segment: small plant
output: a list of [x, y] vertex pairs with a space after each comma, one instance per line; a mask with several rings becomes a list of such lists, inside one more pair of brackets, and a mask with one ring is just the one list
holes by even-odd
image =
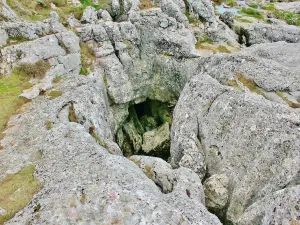
[[74, 109], [74, 105], [72, 103], [71, 106], [69, 108], [69, 121], [72, 122], [76, 122], [77, 123], [78, 122], [76, 114]]
[[52, 126], [52, 122], [49, 120], [47, 120], [45, 124], [46, 126], [47, 131], [48, 130], [51, 130]]
[[243, 74], [239, 73], [237, 73], [237, 77], [238, 81], [239, 81], [246, 87], [250, 90], [250, 91], [263, 96], [264, 97], [265, 97], [264, 93], [260, 90], [258, 88], [256, 84], [253, 80], [246, 78]]
[[39, 61], [35, 63], [23, 63], [18, 66], [15, 70], [16, 73], [21, 76], [29, 78], [42, 78], [44, 77], [46, 73], [50, 68], [51, 67], [49, 63], [42, 60]]
[[62, 95], [63, 93], [64, 92], [54, 90], [52, 91], [47, 95], [51, 98], [49, 99], [52, 100]]
[[289, 107], [294, 108], [300, 108], [300, 104], [299, 103], [295, 103], [290, 100], [285, 96], [283, 92], [276, 92], [276, 94], [286, 102], [289, 106]]
[[248, 3], [249, 7], [256, 9], [258, 8], [258, 4], [254, 3], [249, 3], [249, 5]]

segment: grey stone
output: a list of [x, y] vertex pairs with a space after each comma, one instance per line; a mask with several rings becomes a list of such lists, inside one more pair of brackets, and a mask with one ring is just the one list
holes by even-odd
[[83, 13], [83, 15], [81, 19], [81, 22], [84, 23], [95, 23], [98, 19], [97, 12], [95, 8], [90, 6], [86, 7]]
[[226, 205], [229, 198], [228, 187], [229, 182], [229, 178], [224, 174], [215, 174], [210, 177], [204, 182], [204, 186], [205, 198], [206, 206], [210, 209], [215, 211], [223, 209]]
[[168, 153], [170, 145], [170, 136], [169, 125], [170, 124], [166, 123], [161, 126], [160, 127], [150, 131], [144, 133], [143, 136], [143, 140], [142, 151], [146, 153], [147, 154], [158, 156], [168, 155]]
[[1, 29], [0, 30], [0, 47], [3, 47], [1, 46], [6, 45], [8, 38], [8, 36], [5, 30]]

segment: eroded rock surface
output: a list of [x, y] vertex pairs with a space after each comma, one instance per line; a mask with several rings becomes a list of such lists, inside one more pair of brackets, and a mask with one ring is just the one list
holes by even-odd
[[[212, 1], [176, 0], [146, 1], [133, 0], [113, 1], [108, 6], [98, 9], [104, 2], [94, 1], [87, 7], [78, 1], [68, 1], [63, 11], [58, 4], [51, 2], [50, 7], [54, 10], [45, 21], [30, 22], [18, 17], [4, 0], [1, 5], [0, 39], [1, 52], [0, 65], [0, 99], [8, 97], [1, 92], [11, 87], [4, 82], [6, 78], [17, 76], [18, 67], [41, 62], [50, 66], [43, 77], [31, 77], [28, 82], [32, 87], [23, 91], [20, 97], [32, 100], [14, 112], [0, 137], [0, 191], [9, 177], [17, 174], [25, 168], [31, 168], [28, 177], [38, 183], [38, 188], [23, 202], [12, 209], [6, 206], [10, 199], [0, 200], [0, 223], [5, 220], [9, 224], [150, 224], [198, 224], [204, 225], [233, 224], [241, 225], [264, 224], [297, 224], [300, 220], [299, 192], [300, 156], [300, 61], [299, 28], [271, 19], [272, 24], [258, 23], [236, 26], [236, 18], [231, 14], [216, 17]], [[202, 51], [213, 47], [212, 55], [200, 57]], [[74, 14], [63, 15], [70, 9], [74, 10]], [[242, 50], [230, 55], [230, 49]], [[76, 11], [77, 7], [85, 7], [84, 11]], [[38, 14], [40, 4], [32, 15]]]

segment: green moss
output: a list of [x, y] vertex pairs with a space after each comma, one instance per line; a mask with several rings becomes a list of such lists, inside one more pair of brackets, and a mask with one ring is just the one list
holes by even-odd
[[52, 128], [52, 122], [49, 120], [47, 120], [45, 124], [47, 130], [51, 130]]
[[252, 8], [243, 8], [240, 10], [239, 11], [240, 14], [244, 14], [250, 17], [253, 17], [259, 19], [264, 19], [264, 17], [262, 13], [262, 12], [256, 10]]
[[217, 47], [217, 51], [219, 52], [226, 53], [231, 53], [225, 46], [221, 46], [221, 45]]
[[246, 87], [250, 90], [250, 91], [263, 96], [264, 97], [265, 97], [264, 93], [260, 90], [258, 88], [256, 84], [253, 80], [246, 78], [243, 74], [239, 73], [237, 75], [237, 79]]
[[26, 206], [31, 200], [36, 193], [38, 193], [41, 188], [41, 184], [32, 176], [35, 170], [35, 167], [31, 165], [31, 166], [26, 167], [21, 170], [17, 173], [12, 175], [8, 175], [0, 184], [0, 207], [6, 211], [4, 215], [0, 215], [0, 225], [12, 218], [15, 214]]
[[50, 98], [50, 100], [52, 100], [62, 95], [63, 93], [63, 92], [55, 90], [51, 91], [48, 95]]
[[276, 94], [284, 100], [289, 106], [289, 107], [294, 108], [300, 108], [300, 104], [299, 103], [295, 103], [291, 101], [285, 96], [284, 95], [282, 92], [276, 92]]
[[14, 72], [11, 76], [7, 77], [0, 76], [0, 104], [1, 108], [0, 113], [0, 133], [4, 130], [7, 123], [10, 117], [18, 112], [18, 110], [24, 103], [28, 102], [28, 100], [19, 96], [22, 92], [22, 91], [31, 87], [32, 87], [32, 84], [28, 82], [29, 78], [27, 77], [22, 77]]
[[62, 76], [58, 76], [54, 79], [53, 83], [56, 84], [60, 83], [60, 81], [61, 81], [63, 77]]
[[249, 3], [248, 6], [252, 8], [257, 9], [258, 8], [258, 4], [254, 3]]
[[170, 57], [171, 56], [175, 56], [169, 53], [164, 52], [163, 55], [164, 56]]
[[275, 10], [275, 5], [273, 4], [267, 4], [269, 5], [264, 5], [260, 7], [264, 10], [268, 10], [271, 11]]
[[238, 85], [236, 81], [237, 80], [228, 80], [225, 84], [229, 86], [230, 86], [234, 87], [237, 91], [242, 91], [244, 90], [240, 87]]

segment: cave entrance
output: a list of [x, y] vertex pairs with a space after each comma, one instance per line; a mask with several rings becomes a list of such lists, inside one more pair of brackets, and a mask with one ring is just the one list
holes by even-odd
[[167, 161], [170, 155], [170, 128], [172, 121], [172, 107], [169, 107], [168, 103], [152, 100], [146, 100], [144, 102], [130, 106], [129, 109], [129, 115], [124, 123], [117, 133], [116, 138], [119, 145], [123, 149], [123, 154], [127, 157], [133, 155], [146, 155], [159, 157]]

